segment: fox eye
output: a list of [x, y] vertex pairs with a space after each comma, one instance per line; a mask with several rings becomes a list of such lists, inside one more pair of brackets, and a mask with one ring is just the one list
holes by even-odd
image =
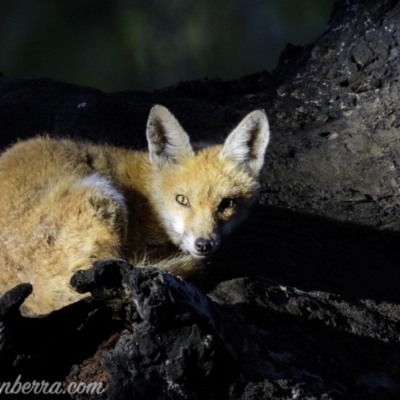
[[231, 208], [233, 207], [235, 203], [235, 199], [231, 198], [225, 198], [220, 202], [219, 209], [220, 211], [224, 211], [226, 209]]
[[180, 194], [176, 196], [176, 201], [180, 204], [187, 207], [190, 207], [190, 204], [188, 198], [185, 196]]

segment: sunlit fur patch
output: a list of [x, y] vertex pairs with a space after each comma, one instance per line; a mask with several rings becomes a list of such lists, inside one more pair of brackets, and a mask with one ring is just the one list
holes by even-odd
[[99, 191], [106, 197], [112, 199], [119, 204], [125, 215], [127, 215], [127, 208], [124, 197], [115, 187], [110, 180], [103, 176], [98, 173], [94, 173], [96, 174], [89, 175], [85, 177], [78, 180], [75, 184], [77, 186], [87, 186]]

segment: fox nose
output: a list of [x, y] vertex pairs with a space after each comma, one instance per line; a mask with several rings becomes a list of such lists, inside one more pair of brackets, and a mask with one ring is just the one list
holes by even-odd
[[212, 241], [207, 239], [201, 238], [199, 238], [195, 240], [195, 247], [198, 252], [205, 254], [210, 252], [213, 246]]

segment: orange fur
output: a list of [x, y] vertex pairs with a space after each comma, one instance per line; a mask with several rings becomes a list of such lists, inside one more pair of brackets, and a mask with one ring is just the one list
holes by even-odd
[[[209, 256], [218, 246], [223, 235], [244, 218], [249, 205], [253, 202], [258, 186], [258, 177], [269, 135], [268, 124], [264, 113], [258, 110], [248, 115], [228, 138], [224, 145], [216, 145], [193, 151], [188, 137], [174, 117], [163, 106], [154, 106], [150, 113], [147, 130], [149, 153], [68, 140], [40, 137], [17, 143], [0, 157], [0, 240], [2, 244], [0, 263], [0, 291], [3, 292], [22, 282], [31, 282], [35, 291], [26, 301], [26, 306], [36, 313], [46, 313], [84, 297], [76, 292], [69, 285], [70, 278], [77, 270], [90, 268], [94, 260], [106, 257], [123, 258], [135, 263], [142, 258], [163, 268], [171, 268], [173, 273], [186, 275], [197, 261]], [[181, 259], [169, 258], [180, 251], [190, 255]]]

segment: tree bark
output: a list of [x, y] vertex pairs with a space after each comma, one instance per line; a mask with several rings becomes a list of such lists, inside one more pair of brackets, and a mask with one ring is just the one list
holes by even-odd
[[313, 44], [300, 49], [288, 46], [273, 77], [277, 94], [268, 110], [273, 117], [272, 125], [275, 129], [275, 145], [270, 153], [272, 159], [271, 172], [267, 171], [266, 181], [271, 185], [264, 198], [266, 202], [329, 216], [343, 220], [354, 221], [375, 226], [398, 229], [400, 223], [398, 206], [399, 180], [399, 130], [400, 120], [396, 112], [399, 100], [398, 79], [400, 66], [398, 57], [399, 47], [399, 2], [390, 0], [381, 2], [365, 1], [337, 1], [326, 32]]

